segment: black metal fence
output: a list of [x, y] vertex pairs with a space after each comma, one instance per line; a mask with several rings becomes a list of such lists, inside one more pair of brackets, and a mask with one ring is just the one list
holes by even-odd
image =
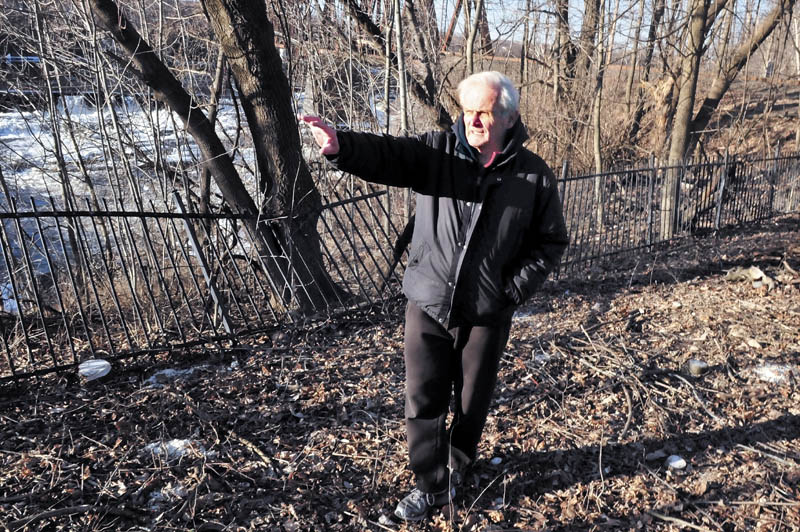
[[[304, 290], [297, 282], [310, 267], [308, 257], [299, 256], [296, 249], [283, 249], [271, 255], [257, 253], [256, 238], [239, 217], [230, 215], [203, 215], [186, 212], [180, 197], [175, 193], [170, 204], [151, 205], [148, 211], [133, 212], [103, 204], [102, 209], [56, 210], [52, 197], [44, 204], [32, 199], [26, 209], [10, 200], [0, 218], [0, 381], [68, 368], [88, 358], [114, 359], [157, 355], [177, 348], [200, 347], [279, 327], [291, 327], [300, 316], [279, 291], [289, 288]], [[320, 236], [315, 260], [321, 260], [332, 281], [349, 298], [317, 305], [305, 306], [304, 314], [328, 316], [345, 308], [375, 305], [397, 294], [403, 263], [392, 260], [390, 244], [399, 236], [380, 199], [386, 192], [354, 190], [352, 197], [337, 197], [325, 206], [317, 224]], [[259, 223], [270, 225], [279, 221], [265, 220]], [[292, 268], [285, 267], [290, 255]]]
[[657, 244], [728, 227], [757, 222], [773, 216], [800, 211], [800, 155], [767, 158], [745, 158], [725, 157], [715, 161], [687, 164], [683, 166], [657, 166], [653, 160], [648, 167], [623, 169], [596, 175], [568, 175], [567, 166], [563, 168], [559, 186], [570, 237], [570, 245], [562, 260], [561, 275], [567, 274], [623, 253], [650, 249]]
[[[371, 306], [399, 295], [403, 264], [392, 252], [403, 224], [388, 213], [385, 192], [365, 188], [332, 194], [318, 221], [319, 253], [313, 257], [297, 255], [296, 249], [283, 249], [269, 256], [256, 252], [256, 238], [238, 216], [187, 213], [176, 193], [170, 202], [134, 212], [105, 204], [100, 208], [57, 210], [53, 198], [23, 206], [6, 197], [0, 220], [0, 382], [71, 367], [85, 359], [151, 356], [180, 348], [203, 347], [276, 327], [296, 327], [295, 321], [313, 315], [325, 317], [356, 306]], [[785, 213], [800, 212], [800, 155], [760, 159], [726, 159], [676, 167], [647, 167], [615, 171], [597, 175], [568, 175], [566, 165], [558, 182], [571, 241], [559, 273], [566, 277], [597, 262], [697, 233], [754, 222]], [[321, 260], [331, 282], [353, 296], [298, 311], [287, 306], [279, 287], [290, 286], [312, 269], [311, 260]], [[262, 224], [278, 224], [279, 220], [262, 220]]]

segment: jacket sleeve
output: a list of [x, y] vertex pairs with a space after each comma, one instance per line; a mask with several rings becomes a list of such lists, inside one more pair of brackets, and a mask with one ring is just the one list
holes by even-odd
[[421, 136], [397, 137], [367, 133], [347, 132], [337, 132], [340, 149], [338, 153], [327, 158], [336, 168], [357, 176], [366, 181], [378, 184], [401, 187], [417, 187], [419, 180], [426, 175], [426, 155], [434, 149], [427, 145], [429, 134]]
[[536, 202], [534, 214], [506, 283], [505, 291], [509, 298], [517, 305], [521, 304], [530, 297], [556, 267], [568, 244], [568, 235], [556, 186], [555, 176], [549, 168], [545, 166], [545, 170], [540, 177], [541, 189]]

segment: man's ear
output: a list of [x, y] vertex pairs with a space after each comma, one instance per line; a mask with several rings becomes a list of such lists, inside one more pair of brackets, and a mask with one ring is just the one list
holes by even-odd
[[506, 129], [510, 129], [515, 123], [519, 117], [520, 115], [518, 111], [514, 111], [509, 113], [508, 112], [507, 119]]

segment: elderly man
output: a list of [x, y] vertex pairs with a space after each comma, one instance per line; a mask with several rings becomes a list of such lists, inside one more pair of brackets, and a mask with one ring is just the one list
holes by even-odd
[[[481, 72], [465, 79], [458, 85], [458, 98], [463, 111], [450, 132], [435, 132], [404, 138], [334, 130], [316, 117], [303, 116], [324, 156], [338, 168], [375, 183], [412, 188], [416, 193], [416, 219], [403, 287], [408, 300], [405, 327], [406, 404], [405, 409], [409, 463], [417, 485], [396, 507], [395, 516], [410, 521], [423, 519], [432, 507], [450, 504], [465, 469], [475, 461], [496, 381], [499, 361], [508, 338], [513, 310], [531, 296], [557, 264], [568, 240], [553, 172], [541, 158], [522, 146], [528, 137], [518, 115], [519, 95], [508, 78], [497, 72]], [[451, 425], [446, 424], [452, 396], [455, 404]]]

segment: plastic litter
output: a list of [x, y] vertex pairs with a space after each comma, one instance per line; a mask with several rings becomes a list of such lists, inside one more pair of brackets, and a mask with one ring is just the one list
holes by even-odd
[[87, 381], [92, 381], [108, 375], [111, 369], [111, 364], [107, 361], [103, 359], [91, 359], [81, 363], [78, 368], [79, 375]]

